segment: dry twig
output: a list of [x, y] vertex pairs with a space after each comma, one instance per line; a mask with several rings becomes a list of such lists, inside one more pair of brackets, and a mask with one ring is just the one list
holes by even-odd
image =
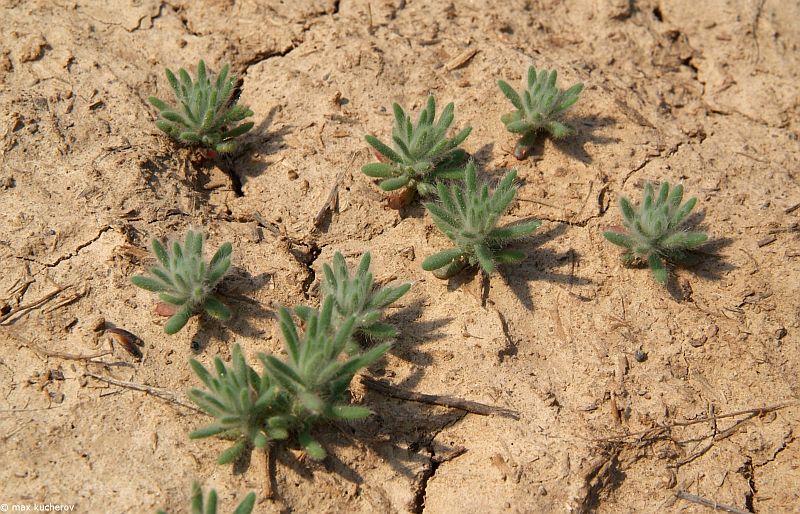
[[748, 514], [748, 512], [734, 507], [719, 503], [713, 500], [711, 500], [698, 496], [690, 494], [684, 491], [676, 491], [676, 496], [687, 501], [695, 503], [709, 507], [715, 510], [719, 510], [734, 514]]
[[419, 393], [398, 388], [384, 381], [379, 381], [363, 375], [361, 379], [362, 384], [369, 388], [388, 396], [404, 400], [442, 406], [480, 415], [496, 415], [517, 420], [521, 419], [518, 412], [511, 409], [488, 405], [477, 402], [455, 398], [445, 395], [436, 395]]
[[158, 398], [201, 414], [206, 415], [204, 411], [200, 410], [189, 404], [183, 402], [178, 399], [178, 394], [167, 389], [149, 386], [115, 379], [95, 374], [87, 371], [84, 375], [109, 384], [133, 390], [140, 391]]

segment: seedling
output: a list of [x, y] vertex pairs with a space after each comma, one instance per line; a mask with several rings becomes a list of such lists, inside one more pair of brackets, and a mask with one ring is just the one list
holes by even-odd
[[636, 211], [626, 197], [620, 197], [619, 205], [623, 215], [625, 229], [605, 231], [604, 235], [609, 241], [626, 249], [623, 255], [623, 261], [628, 266], [638, 259], [648, 264], [656, 280], [662, 284], [666, 283], [667, 277], [665, 261], [681, 263], [690, 260], [690, 250], [705, 243], [708, 238], [707, 233], [683, 230], [681, 226], [696, 204], [697, 199], [693, 197], [681, 206], [684, 190], [680, 183], [671, 190], [668, 182], [662, 183], [656, 197], [652, 183], [647, 182], [644, 189], [644, 199]]
[[[342, 326], [345, 320], [352, 316], [355, 320], [352, 332], [363, 334], [375, 340], [383, 340], [396, 337], [397, 331], [393, 326], [380, 322], [384, 309], [406, 294], [412, 285], [408, 282], [397, 287], [375, 287], [373, 276], [369, 271], [371, 256], [368, 251], [364, 254], [356, 271], [351, 278], [344, 257], [337, 251], [333, 259], [332, 267], [327, 264], [323, 264], [324, 279], [322, 286], [323, 297], [329, 297], [334, 300], [333, 325], [335, 329]], [[313, 310], [307, 307], [295, 308], [298, 315], [305, 319]], [[356, 345], [347, 350], [348, 355], [359, 348]]]
[[178, 241], [173, 242], [171, 253], [155, 238], [152, 242], [152, 250], [161, 265], [149, 268], [150, 276], [137, 275], [131, 278], [132, 283], [139, 287], [159, 294], [159, 298], [164, 302], [176, 306], [177, 310], [165, 324], [164, 329], [167, 334], [173, 334], [179, 331], [187, 322], [189, 318], [201, 308], [209, 315], [220, 320], [228, 320], [231, 316], [231, 310], [211, 294], [215, 287], [224, 276], [230, 265], [232, 247], [230, 243], [223, 244], [208, 264], [203, 259], [204, 235], [190, 230], [186, 234], [183, 246]]
[[538, 131], [547, 131], [553, 138], [561, 138], [574, 134], [575, 130], [570, 126], [560, 121], [561, 116], [576, 102], [583, 88], [583, 83], [575, 84], [565, 91], [556, 87], [557, 71], [542, 70], [538, 74], [534, 66], [530, 66], [527, 75], [527, 87], [519, 93], [503, 80], [498, 81], [499, 88], [517, 110], [503, 115], [501, 119], [509, 131], [521, 135], [514, 149], [514, 157], [521, 160], [525, 158], [533, 145]]
[[541, 225], [541, 221], [533, 220], [497, 228], [498, 219], [504, 214], [515, 197], [518, 190], [514, 184], [516, 170], [509, 171], [491, 194], [486, 184], [478, 185], [476, 167], [471, 160], [463, 171], [464, 183], [448, 185], [441, 183], [437, 184], [437, 192], [441, 204], [430, 202], [424, 204], [436, 225], [456, 246], [433, 255], [423, 260], [422, 269], [433, 272], [439, 278], [450, 278], [466, 267], [478, 264], [488, 274], [493, 272], [497, 263], [517, 263], [525, 257], [524, 253], [518, 250], [503, 248], [508, 242], [528, 235]]
[[233, 347], [232, 366], [227, 368], [218, 356], [214, 358], [216, 378], [204, 366], [194, 359], [190, 361], [191, 367], [209, 390], [191, 389], [188, 394], [189, 398], [207, 413], [216, 418], [216, 422], [191, 433], [189, 438], [196, 439], [215, 436], [233, 440], [234, 444], [219, 455], [218, 464], [225, 464], [233, 461], [249, 447], [264, 448], [270, 440], [286, 439], [289, 435], [285, 419], [281, 416], [277, 406], [280, 392], [266, 373], [260, 375], [246, 363], [238, 344]]
[[248, 117], [253, 116], [253, 112], [247, 107], [237, 104], [235, 90], [236, 78], [228, 76], [229, 67], [227, 63], [213, 82], [208, 75], [204, 61], [200, 60], [197, 67], [196, 80], [192, 80], [186, 70], [182, 68], [178, 71], [179, 78], [168, 68], [165, 73], [175, 95], [178, 105], [174, 107], [159, 99], [151, 96], [147, 100], [160, 111], [160, 116], [156, 123], [158, 128], [179, 142], [191, 145], [199, 145], [219, 153], [232, 152], [236, 147], [235, 138], [246, 133], [254, 126], [253, 122], [238, 123]]
[[[207, 501], [204, 503], [202, 490], [197, 482], [192, 483], [191, 514], [217, 514], [217, 494], [213, 488], [208, 495]], [[233, 514], [251, 514], [255, 504], [256, 496], [254, 492], [250, 492], [245, 498], [237, 507]], [[168, 514], [164, 511], [158, 511], [158, 514]]]
[[340, 359], [350, 341], [356, 322], [355, 317], [351, 316], [344, 320], [337, 330], [333, 330], [334, 301], [333, 297], [325, 297], [320, 312], [305, 312], [305, 330], [302, 336], [298, 335], [297, 328], [289, 312], [284, 307], [279, 310], [280, 326], [288, 355], [286, 363], [271, 355], [259, 355], [272, 382], [279, 385], [282, 391], [279, 402], [293, 431], [297, 434], [297, 441], [311, 459], [320, 460], [325, 458], [326, 450], [309, 434], [313, 425], [322, 420], [340, 420], [347, 421], [367, 418], [372, 412], [364, 406], [346, 404], [346, 393], [352, 379], [358, 370], [368, 366], [380, 358], [390, 347], [390, 343], [382, 343], [361, 354]]
[[397, 103], [393, 104], [395, 122], [392, 132], [393, 149], [371, 135], [367, 135], [366, 140], [375, 150], [380, 160], [386, 162], [371, 163], [362, 167], [362, 172], [371, 177], [384, 179], [379, 184], [384, 191], [394, 191], [405, 187], [412, 193], [417, 191], [423, 195], [434, 192], [436, 179], [459, 178], [467, 153], [458, 147], [468, 136], [473, 128], [468, 127], [459, 132], [453, 139], [447, 139], [446, 134], [454, 119], [454, 103], [449, 103], [443, 110], [438, 121], [435, 122], [435, 99], [431, 94], [428, 98], [426, 107], [421, 111], [416, 126], [412, 123], [411, 119]]

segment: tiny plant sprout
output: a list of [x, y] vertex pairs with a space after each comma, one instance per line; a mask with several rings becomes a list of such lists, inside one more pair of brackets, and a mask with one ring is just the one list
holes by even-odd
[[693, 197], [681, 205], [684, 189], [680, 184], [671, 189], [668, 182], [662, 183], [656, 195], [652, 184], [647, 182], [644, 189], [644, 199], [636, 210], [627, 198], [621, 196], [619, 204], [623, 217], [624, 229], [606, 231], [604, 235], [609, 241], [624, 248], [623, 261], [628, 265], [637, 260], [647, 263], [657, 281], [663, 284], [667, 281], [667, 271], [665, 261], [680, 263], [690, 261], [689, 251], [705, 243], [708, 238], [707, 233], [684, 230], [681, 226], [694, 207], [697, 199]]
[[[192, 483], [191, 510], [191, 514], [217, 514], [217, 494], [213, 488], [209, 493], [206, 501], [204, 501], [202, 490], [197, 482]], [[237, 507], [232, 514], [251, 514], [255, 505], [256, 497], [255, 493], [251, 491]], [[157, 514], [168, 514], [164, 511], [158, 511]]]
[[393, 104], [395, 122], [392, 132], [393, 147], [389, 147], [374, 136], [367, 135], [366, 140], [374, 149], [379, 158], [383, 162], [371, 163], [362, 167], [362, 172], [369, 176], [382, 179], [379, 185], [384, 191], [394, 191], [402, 188], [425, 195], [434, 192], [436, 179], [459, 178], [467, 153], [458, 147], [471, 133], [471, 127], [464, 128], [453, 139], [448, 139], [447, 132], [454, 119], [454, 104], [450, 103], [445, 107], [437, 121], [435, 117], [436, 102], [432, 94], [428, 99], [426, 107], [422, 110], [416, 124], [412, 123], [411, 117], [397, 104]]
[[534, 66], [529, 67], [527, 77], [527, 86], [519, 93], [503, 80], [498, 81], [499, 88], [516, 109], [502, 116], [502, 121], [510, 132], [522, 135], [514, 148], [514, 156], [521, 160], [525, 158], [533, 145], [538, 132], [543, 130], [548, 132], [554, 138], [560, 138], [574, 134], [574, 128], [560, 121], [562, 116], [578, 99], [583, 87], [582, 83], [575, 84], [565, 91], [556, 87], [557, 71], [542, 70], [538, 74]]
[[236, 148], [236, 138], [246, 133], [254, 126], [253, 122], [238, 123], [254, 114], [247, 106], [237, 105], [235, 89], [236, 80], [228, 75], [230, 66], [225, 64], [214, 82], [209, 76], [204, 61], [200, 60], [197, 66], [196, 80], [192, 80], [187, 71], [182, 68], [178, 71], [178, 78], [171, 70], [166, 69], [166, 76], [174, 92], [178, 106], [172, 106], [161, 100], [151, 96], [147, 100], [160, 111], [159, 118], [156, 123], [159, 129], [181, 143], [200, 146], [218, 153], [230, 153]]
[[497, 228], [498, 220], [506, 211], [515, 197], [518, 190], [514, 183], [516, 171], [509, 171], [501, 180], [494, 192], [490, 192], [487, 184], [478, 184], [475, 163], [470, 161], [463, 172], [464, 179], [463, 183], [447, 185], [439, 182], [437, 191], [440, 203], [428, 202], [424, 204], [437, 226], [456, 246], [427, 257], [422, 264], [424, 270], [433, 271], [435, 276], [443, 279], [452, 277], [466, 267], [478, 264], [488, 274], [493, 272], [497, 263], [517, 263], [525, 257], [524, 253], [518, 250], [503, 248], [508, 242], [527, 236], [540, 226], [541, 221], [533, 220]]
[[[321, 286], [324, 297], [330, 297], [334, 300], [333, 325], [336, 330], [351, 316], [355, 319], [353, 332], [362, 334], [374, 340], [384, 340], [396, 337], [397, 331], [393, 326], [380, 322], [384, 309], [399, 299], [409, 291], [411, 284], [406, 283], [396, 287], [375, 287], [372, 273], [369, 271], [371, 259], [369, 251], [364, 254], [355, 273], [351, 277], [344, 258], [341, 253], [336, 252], [331, 265], [323, 264], [324, 279]], [[303, 318], [313, 310], [307, 307], [300, 307], [295, 310]], [[359, 348], [355, 346], [346, 353], [351, 353]]]
[[150, 267], [148, 276], [138, 275], [131, 278], [132, 283], [139, 287], [159, 294], [159, 298], [164, 302], [176, 306], [177, 310], [166, 323], [164, 329], [167, 334], [174, 334], [182, 328], [191, 316], [201, 309], [214, 318], [225, 321], [231, 317], [230, 309], [211, 294], [216, 286], [222, 279], [229, 268], [231, 261], [232, 246], [229, 242], [222, 245], [208, 264], [203, 259], [204, 237], [202, 233], [188, 230], [183, 245], [178, 241], [173, 242], [170, 252], [156, 238], [152, 242], [153, 252], [159, 261], [159, 265]]
[[334, 298], [325, 297], [320, 311], [305, 312], [305, 331], [300, 335], [290, 313], [283, 307], [279, 313], [280, 325], [287, 353], [287, 360], [283, 361], [272, 355], [259, 355], [272, 382], [279, 385], [282, 391], [279, 401], [286, 414], [288, 424], [296, 435], [298, 443], [311, 459], [320, 460], [325, 458], [326, 452], [320, 443], [311, 436], [311, 428], [317, 423], [324, 420], [335, 420], [346, 421], [363, 419], [371, 415], [371, 410], [364, 406], [348, 404], [348, 388], [354, 376], [360, 369], [368, 366], [383, 356], [390, 347], [390, 342], [382, 343], [362, 353], [342, 359], [352, 335], [356, 320], [353, 316], [348, 317], [337, 330], [333, 329]]
[[188, 392], [189, 398], [207, 413], [216, 418], [215, 422], [191, 433], [189, 438], [196, 439], [216, 436], [232, 440], [234, 444], [220, 454], [218, 464], [226, 464], [233, 461], [249, 447], [264, 448], [270, 440], [286, 439], [288, 435], [286, 420], [278, 413], [279, 391], [267, 374], [260, 375], [246, 363], [238, 344], [233, 347], [232, 367], [226, 367], [219, 357], [214, 358], [215, 377], [201, 364], [192, 358], [189, 364], [209, 391], [193, 389]]

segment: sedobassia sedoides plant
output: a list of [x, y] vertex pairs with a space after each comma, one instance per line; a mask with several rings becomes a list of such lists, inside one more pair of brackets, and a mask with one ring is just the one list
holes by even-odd
[[422, 109], [416, 124], [412, 123], [411, 117], [397, 104], [393, 104], [395, 122], [392, 132], [393, 147], [388, 146], [372, 135], [367, 135], [366, 140], [375, 150], [383, 162], [371, 163], [362, 167], [362, 172], [369, 176], [383, 179], [379, 185], [384, 191], [391, 191], [406, 187], [412, 194], [416, 191], [424, 195], [434, 192], [436, 179], [459, 178], [467, 153], [458, 147], [468, 136], [473, 128], [469, 127], [462, 130], [452, 139], [448, 139], [447, 132], [454, 119], [454, 104], [450, 103], [445, 107], [437, 122], [435, 118], [436, 101], [432, 95], [428, 97], [426, 108]]
[[[323, 297], [333, 298], [333, 319], [332, 324], [335, 329], [339, 327], [351, 316], [355, 319], [353, 330], [354, 334], [363, 334], [374, 340], [384, 340], [396, 337], [397, 331], [393, 326], [380, 322], [384, 309], [399, 299], [409, 291], [411, 284], [407, 283], [394, 287], [387, 286], [376, 288], [370, 268], [371, 256], [368, 251], [364, 254], [354, 274], [350, 275], [344, 257], [337, 251], [331, 265], [323, 264], [324, 279], [321, 285]], [[298, 315], [304, 319], [314, 310], [307, 307], [300, 307], [295, 309]], [[349, 354], [359, 349], [355, 344], [345, 350]]]
[[624, 248], [623, 261], [628, 265], [637, 260], [647, 263], [657, 281], [663, 284], [667, 279], [666, 261], [679, 263], [688, 261], [690, 256], [689, 251], [705, 243], [708, 238], [707, 233], [684, 230], [682, 225], [698, 200], [694, 197], [682, 204], [684, 189], [680, 183], [671, 190], [668, 182], [662, 183], [656, 196], [652, 183], [647, 182], [644, 189], [644, 199], [636, 210], [627, 198], [620, 197], [619, 206], [623, 216], [624, 229], [606, 231], [604, 235], [609, 241]]
[[561, 138], [575, 133], [574, 129], [560, 120], [563, 114], [577, 101], [584, 86], [580, 82], [563, 91], [556, 86], [557, 70], [543, 70], [538, 73], [534, 66], [529, 67], [527, 77], [527, 86], [518, 93], [506, 81], [498, 80], [498, 87], [517, 109], [502, 116], [502, 120], [508, 131], [522, 135], [514, 148], [514, 156], [521, 160], [525, 158], [533, 145], [538, 132], [543, 130], [548, 132], [553, 138]]
[[[217, 514], [217, 495], [216, 490], [212, 489], [209, 493], [206, 501], [204, 501], [202, 490], [197, 482], [192, 483], [191, 510], [191, 514]], [[256, 496], [254, 492], [250, 492], [245, 498], [237, 507], [232, 514], [251, 514], [255, 504]], [[158, 514], [168, 514], [164, 511], [158, 511]]]
[[173, 241], [170, 252], [155, 238], [152, 242], [152, 250], [159, 262], [157, 266], [150, 267], [148, 276], [138, 275], [131, 278], [132, 283], [141, 288], [158, 293], [161, 300], [176, 307], [176, 311], [165, 324], [164, 329], [167, 334], [175, 334], [186, 324], [190, 317], [201, 309], [214, 318], [225, 321], [231, 317], [231, 310], [211, 294], [230, 267], [232, 248], [231, 243], [224, 243], [217, 251], [208, 264], [203, 259], [204, 237], [202, 233], [189, 230], [186, 234], [184, 243]]
[[279, 397], [279, 406], [286, 414], [288, 424], [297, 437], [297, 441], [311, 459], [320, 460], [326, 457], [325, 449], [311, 435], [311, 428], [317, 423], [324, 420], [337, 420], [346, 421], [363, 419], [371, 415], [371, 410], [363, 406], [348, 404], [348, 388], [355, 374], [383, 356], [390, 347], [390, 342], [382, 343], [362, 353], [342, 358], [352, 335], [356, 320], [353, 316], [348, 317], [337, 329], [333, 330], [334, 300], [330, 296], [323, 300], [321, 311], [304, 314], [305, 328], [301, 336], [290, 314], [284, 307], [279, 311], [280, 325], [288, 358], [283, 361], [272, 355], [259, 355], [273, 383], [280, 385], [283, 394]]
[[166, 69], [166, 76], [174, 92], [178, 105], [172, 106], [161, 100], [151, 96], [147, 100], [161, 112], [156, 124], [159, 128], [174, 139], [185, 144], [198, 145], [222, 153], [232, 152], [236, 147], [235, 139], [249, 131], [254, 126], [253, 122], [238, 123], [248, 117], [253, 116], [253, 112], [246, 106], [237, 104], [235, 97], [235, 77], [229, 77], [229, 65], [225, 64], [214, 82], [209, 76], [204, 61], [200, 60], [197, 66], [196, 80], [192, 80], [187, 71], [182, 68], [178, 71], [178, 78], [171, 70]]
[[216, 377], [194, 360], [190, 364], [208, 390], [192, 389], [188, 396], [206, 412], [216, 418], [215, 422], [190, 434], [191, 438], [218, 437], [232, 440], [233, 444], [220, 455], [218, 462], [222, 464], [231, 462], [249, 448], [264, 448], [270, 441], [293, 438], [311, 459], [320, 460], [326, 457], [325, 449], [310, 435], [314, 425], [325, 420], [351, 421], [366, 418], [371, 412], [367, 407], [349, 404], [347, 390], [355, 374], [381, 357], [390, 347], [390, 343], [382, 343], [365, 352], [343, 358], [355, 324], [355, 317], [348, 317], [337, 330], [333, 326], [333, 298], [326, 298], [320, 311], [305, 312], [305, 330], [300, 334], [289, 311], [282, 307], [278, 313], [287, 355], [286, 361], [272, 355], [258, 354], [265, 369], [260, 375], [245, 362], [238, 345], [234, 347], [232, 367], [227, 367], [219, 358], [215, 359]]
[[232, 440], [234, 444], [220, 454], [218, 464], [225, 464], [234, 460], [249, 447], [264, 448], [270, 440], [282, 440], [289, 436], [287, 419], [279, 409], [279, 396], [281, 392], [266, 373], [260, 375], [247, 364], [238, 344], [233, 347], [232, 358], [232, 367], [227, 367], [218, 356], [214, 359], [215, 377], [201, 364], [192, 358], [190, 365], [208, 390], [193, 389], [188, 392], [189, 398], [207, 413], [216, 418], [216, 422], [191, 433], [189, 438], [196, 439], [214, 436]]
[[541, 225], [541, 221], [533, 220], [502, 227], [496, 226], [501, 216], [506, 212], [518, 191], [514, 183], [516, 170], [509, 171], [502, 179], [494, 191], [490, 192], [487, 184], [478, 184], [475, 164], [471, 160], [464, 169], [464, 183], [438, 184], [437, 191], [440, 203], [428, 202], [424, 204], [437, 227], [454, 243], [455, 247], [435, 254], [425, 259], [421, 267], [427, 271], [433, 271], [438, 278], [449, 278], [468, 266], [479, 265], [487, 273], [493, 272], [497, 263], [517, 263], [526, 255], [518, 250], [503, 248], [508, 242], [528, 235]]

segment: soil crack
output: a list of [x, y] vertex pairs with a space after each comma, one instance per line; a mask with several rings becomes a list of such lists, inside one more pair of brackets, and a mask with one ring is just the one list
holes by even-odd
[[34, 263], [45, 268], [54, 268], [64, 261], [77, 256], [80, 251], [96, 242], [106, 232], [112, 228], [110, 225], [106, 225], [105, 227], [101, 228], [97, 235], [89, 241], [79, 245], [71, 252], [65, 255], [60, 256], [53, 263], [45, 263], [29, 257], [25, 257], [15, 256], [16, 258]]

